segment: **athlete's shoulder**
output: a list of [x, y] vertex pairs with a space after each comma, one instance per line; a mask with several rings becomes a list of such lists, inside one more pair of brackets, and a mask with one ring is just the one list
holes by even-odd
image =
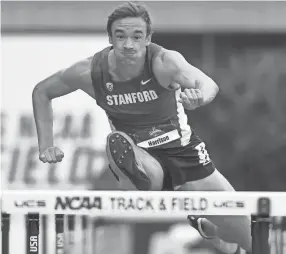
[[156, 58], [162, 49], [165, 49], [162, 46], [152, 42], [148, 45], [148, 52], [150, 59], [152, 59]]
[[91, 60], [92, 61], [91, 63], [94, 68], [94, 66], [98, 66], [100, 65], [107, 59], [106, 56], [108, 56], [109, 53], [111, 48], [109, 45], [108, 47], [106, 47], [99, 51], [94, 54]]
[[155, 67], [157, 65], [160, 67], [164, 68], [167, 72], [171, 73], [176, 70], [177, 70], [180, 64], [182, 63], [186, 63], [186, 60], [183, 55], [179, 52], [174, 50], [170, 50], [162, 47], [160, 51], [158, 53], [156, 57], [154, 60], [153, 59]]
[[61, 77], [64, 81], [77, 80], [78, 80], [85, 76], [90, 75], [90, 68], [92, 60], [92, 57], [88, 57], [88, 58], [83, 59], [76, 62], [72, 64], [66, 68], [60, 71], [60, 73], [59, 73]]
[[177, 85], [170, 85], [174, 82], [172, 82], [173, 76], [177, 74], [179, 71], [181, 67], [181, 65], [186, 63], [186, 61], [182, 54], [177, 51], [167, 49], [163, 47], [161, 47], [156, 56], [156, 57], [153, 58], [152, 63], [152, 70], [160, 84], [164, 87], [169, 88], [173, 88], [171, 89], [177, 88]]
[[105, 48], [97, 52], [93, 55], [86, 58], [78, 61], [72, 64], [66, 68], [60, 71], [61, 77], [66, 80], [71, 80], [69, 79], [76, 80], [81, 79], [86, 77], [89, 78], [94, 67], [98, 65], [102, 60], [104, 55], [106, 54], [108, 47]]

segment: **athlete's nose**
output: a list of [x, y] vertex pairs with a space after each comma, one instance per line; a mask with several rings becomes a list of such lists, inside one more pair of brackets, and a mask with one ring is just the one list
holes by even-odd
[[128, 50], [135, 48], [133, 46], [133, 42], [131, 38], [127, 38], [125, 41], [124, 47], [127, 51]]

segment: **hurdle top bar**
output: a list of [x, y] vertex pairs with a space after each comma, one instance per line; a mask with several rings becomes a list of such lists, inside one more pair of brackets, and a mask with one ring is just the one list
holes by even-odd
[[184, 192], [154, 192], [132, 191], [44, 191], [40, 190], [26, 191], [15, 191], [9, 190], [2, 192], [2, 211], [11, 214], [25, 214], [30, 213], [53, 214], [64, 214], [87, 215], [114, 218], [142, 218], [146, 217], [159, 218], [182, 218], [189, 214], [196, 215], [256, 215], [260, 213], [258, 206], [258, 201], [264, 198], [270, 200], [269, 213], [270, 216], [286, 216], [286, 193], [280, 192]]

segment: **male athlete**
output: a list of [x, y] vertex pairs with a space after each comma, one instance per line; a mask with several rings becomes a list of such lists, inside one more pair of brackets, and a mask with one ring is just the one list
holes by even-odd
[[[41, 82], [33, 90], [33, 107], [38, 136], [40, 158], [42, 162], [54, 163], [62, 161], [63, 152], [53, 144], [53, 118], [51, 102], [53, 98], [59, 97], [80, 89], [95, 99], [98, 105], [105, 110], [111, 125], [112, 131], [107, 138], [106, 150], [110, 165], [110, 169], [119, 182], [128, 180], [139, 190], [161, 190], [169, 187], [166, 183], [171, 184], [172, 190], [195, 191], [233, 191], [232, 185], [218, 172], [208, 154], [204, 142], [196, 135], [188, 124], [187, 117], [184, 111], [183, 104], [187, 109], [192, 110], [209, 103], [214, 99], [218, 91], [218, 87], [215, 82], [201, 71], [188, 63], [181, 54], [175, 51], [169, 50], [151, 42], [152, 31], [149, 13], [141, 4], [127, 3], [114, 10], [108, 18], [107, 30], [111, 47], [106, 48], [87, 59], [80, 61], [69, 67], [54, 74]], [[227, 217], [218, 216], [203, 218], [188, 217], [190, 224], [197, 229], [204, 238], [208, 240], [224, 253], [239, 253], [240, 247], [250, 251], [251, 247], [250, 221], [245, 217]]]

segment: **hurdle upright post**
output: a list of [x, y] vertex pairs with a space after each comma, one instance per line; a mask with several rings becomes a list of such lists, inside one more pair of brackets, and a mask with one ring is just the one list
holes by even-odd
[[62, 214], [56, 214], [55, 217], [55, 222], [56, 240], [56, 246], [55, 253], [58, 254], [64, 254], [65, 241], [64, 236], [64, 215]]
[[270, 215], [270, 199], [268, 198], [259, 198], [258, 201], [257, 208], [258, 212], [256, 215], [252, 215], [251, 225], [252, 243], [252, 253], [255, 254], [270, 254], [269, 237], [269, 227], [271, 222]]
[[2, 253], [5, 254], [3, 253], [9, 254], [9, 240], [10, 222], [10, 214], [5, 213], [1, 213], [1, 222], [2, 240]]
[[26, 217], [26, 230], [27, 234], [26, 241], [26, 246], [27, 254], [39, 254], [39, 214], [37, 213], [28, 213]]
[[82, 216], [81, 217], [81, 221], [82, 233], [82, 237], [83, 241], [82, 244], [82, 253], [86, 253], [88, 252], [87, 249], [88, 248], [87, 243], [88, 232], [87, 230], [88, 216], [84, 215]]
[[75, 215], [68, 215], [67, 218], [68, 234], [68, 247], [71, 248], [69, 247], [73, 248], [75, 241]]
[[41, 230], [41, 235], [42, 243], [41, 241], [42, 250], [42, 254], [47, 254], [47, 250], [48, 246], [47, 242], [48, 240], [47, 241], [48, 236], [47, 227], [47, 216], [49, 216], [45, 214], [41, 216], [41, 227], [40, 232]]

